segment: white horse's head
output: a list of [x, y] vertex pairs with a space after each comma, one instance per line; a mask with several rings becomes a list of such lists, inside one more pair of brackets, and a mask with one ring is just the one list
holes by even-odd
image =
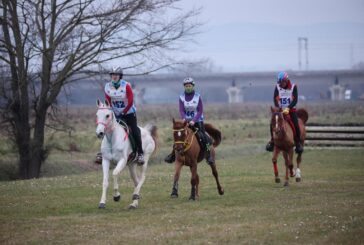
[[114, 124], [113, 119], [114, 121], [114, 114], [110, 105], [106, 99], [105, 104], [103, 104], [98, 98], [97, 103], [97, 105], [98, 109], [96, 115], [96, 124], [97, 122], [96, 134], [98, 138], [103, 138], [105, 134], [106, 133], [113, 130]]

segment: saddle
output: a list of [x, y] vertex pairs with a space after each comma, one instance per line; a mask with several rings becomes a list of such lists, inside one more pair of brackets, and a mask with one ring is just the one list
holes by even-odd
[[137, 149], [136, 144], [131, 130], [124, 121], [120, 120], [118, 122], [123, 128], [126, 134], [126, 139], [130, 138], [129, 139], [130, 143], [131, 143], [132, 151], [129, 155], [127, 161], [128, 163], [136, 161], [137, 157], [137, 153], [136, 155]]

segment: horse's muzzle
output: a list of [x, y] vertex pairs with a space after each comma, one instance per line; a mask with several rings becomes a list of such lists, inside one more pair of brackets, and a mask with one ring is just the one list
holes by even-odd
[[102, 132], [98, 132], [100, 133], [96, 133], [96, 134], [99, 139], [103, 139], [104, 135], [104, 133]]
[[178, 146], [180, 147], [176, 147], [175, 150], [176, 150], [178, 154], [183, 155], [184, 154], [184, 150], [183, 146]]

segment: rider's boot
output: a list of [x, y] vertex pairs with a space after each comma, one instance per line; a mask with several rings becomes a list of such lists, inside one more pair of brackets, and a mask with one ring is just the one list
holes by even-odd
[[266, 147], [266, 151], [273, 152], [274, 148], [274, 143], [272, 139], [267, 143]]
[[300, 140], [296, 140], [295, 143], [296, 146], [295, 151], [297, 153], [302, 153], [304, 149], [303, 148], [302, 144], [301, 144]]
[[165, 157], [164, 161], [168, 163], [173, 163], [175, 160], [175, 152], [173, 149], [172, 152], [166, 157]]
[[208, 148], [206, 152], [206, 160], [209, 165], [211, 165], [215, 163], [215, 162], [211, 155], [211, 150], [210, 152], [209, 146], [207, 146]]
[[99, 152], [96, 154], [95, 163], [98, 164], [102, 164], [102, 154], [103, 153]]

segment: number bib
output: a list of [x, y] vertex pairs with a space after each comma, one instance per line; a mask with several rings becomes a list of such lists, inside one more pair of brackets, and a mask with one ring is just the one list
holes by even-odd
[[[187, 101], [185, 100], [185, 96], [184, 94], [180, 95], [180, 98], [184, 105], [184, 109], [187, 121], [188, 120], [192, 120], [195, 116], [197, 114], [197, 110], [198, 104], [200, 98], [200, 94], [199, 94], [195, 92], [195, 94], [191, 101]], [[199, 121], [203, 121], [203, 115], [201, 115], [201, 117], [197, 120]]]
[[290, 89], [285, 89], [281, 88], [277, 83], [277, 87], [279, 94], [279, 99], [280, 107], [283, 108], [287, 108], [290, 104], [292, 100], [292, 96], [293, 90], [295, 86], [293, 83]]
[[[123, 112], [124, 108], [128, 106], [128, 99], [126, 95], [126, 87], [128, 83], [124, 80], [122, 80], [118, 89], [115, 89], [111, 82], [107, 83], [105, 86], [105, 94], [107, 94], [111, 99], [111, 106], [116, 116], [120, 116]], [[136, 109], [134, 104], [133, 104], [126, 114], [128, 114], [136, 112]]]

